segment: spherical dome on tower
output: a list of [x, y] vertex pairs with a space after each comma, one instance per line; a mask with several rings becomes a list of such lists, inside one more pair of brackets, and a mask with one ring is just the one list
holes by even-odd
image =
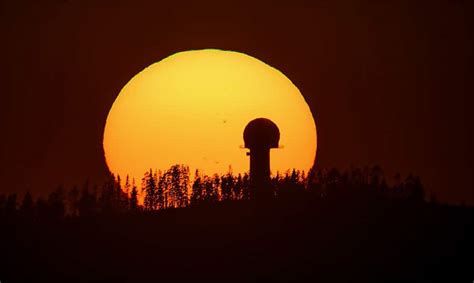
[[246, 148], [278, 148], [279, 146], [280, 133], [278, 128], [276, 124], [270, 120], [265, 118], [258, 118], [249, 122], [245, 128], [244, 133], [244, 140]]

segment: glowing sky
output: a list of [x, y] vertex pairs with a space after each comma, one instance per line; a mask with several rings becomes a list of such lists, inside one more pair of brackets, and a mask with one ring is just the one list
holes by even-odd
[[314, 163], [317, 144], [315, 123], [307, 103], [295, 85], [281, 72], [257, 59], [242, 53], [212, 49], [204, 49], [177, 53], [149, 66], [131, 79], [121, 91], [110, 110], [105, 127], [103, 142], [107, 164], [112, 172], [124, 176], [128, 174], [139, 181], [148, 168], [163, 170], [174, 164], [185, 164], [190, 166], [192, 172], [197, 168], [207, 174], [226, 173], [231, 165], [234, 173], [249, 171], [249, 160], [245, 150], [241, 148], [243, 144], [243, 130], [248, 122], [259, 117], [268, 118], [277, 124], [281, 132], [280, 149], [271, 150], [271, 169], [273, 173], [294, 168], [307, 171]]

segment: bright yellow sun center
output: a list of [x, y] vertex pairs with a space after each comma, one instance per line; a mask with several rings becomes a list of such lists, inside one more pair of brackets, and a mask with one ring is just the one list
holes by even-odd
[[147, 67], [129, 81], [121, 91], [111, 108], [106, 121], [103, 144], [107, 163], [110, 171], [123, 177], [128, 175], [139, 183], [145, 171], [152, 169], [165, 170], [175, 164], [184, 164], [189, 166], [192, 173], [196, 168], [205, 174], [226, 173], [231, 165], [234, 174], [249, 171], [249, 159], [243, 146], [243, 131], [248, 122], [256, 118], [262, 117], [270, 119], [279, 127], [281, 135], [280, 142], [281, 148], [272, 150], [271, 155], [271, 169], [273, 173], [286, 171], [294, 168], [307, 171], [314, 163], [317, 143], [315, 123], [308, 105], [295, 85], [281, 72], [257, 59], [241, 53], [211, 49], [193, 51], [179, 52]]

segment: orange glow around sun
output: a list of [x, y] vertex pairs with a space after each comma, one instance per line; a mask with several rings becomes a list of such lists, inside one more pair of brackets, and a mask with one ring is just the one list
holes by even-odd
[[230, 165], [235, 174], [249, 171], [249, 159], [243, 146], [243, 131], [248, 122], [259, 117], [268, 118], [277, 124], [281, 132], [280, 144], [282, 148], [271, 150], [271, 169], [273, 173], [286, 171], [294, 168], [307, 171], [312, 166], [315, 159], [317, 140], [315, 123], [308, 105], [295, 85], [281, 72], [257, 59], [242, 53], [212, 49], [179, 52], [151, 65], [133, 77], [123, 88], [110, 109], [105, 126], [103, 143], [107, 165], [110, 171], [123, 177], [128, 175], [139, 183], [145, 171], [152, 169], [165, 170], [175, 164], [184, 164], [189, 166], [192, 173], [196, 168], [206, 174], [227, 173]]

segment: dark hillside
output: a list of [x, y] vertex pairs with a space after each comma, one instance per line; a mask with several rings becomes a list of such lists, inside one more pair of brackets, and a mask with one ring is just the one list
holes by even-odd
[[449, 282], [470, 282], [474, 276], [473, 265], [473, 207], [459, 207], [354, 195], [315, 198], [307, 193], [286, 198], [280, 197], [266, 203], [256, 204], [250, 201], [225, 201], [208, 205], [124, 215], [67, 218], [59, 221], [40, 221], [9, 224], [6, 218], [2, 224], [1, 282], [29, 281], [34, 282], [171, 282], [175, 281], [192, 282], [320, 282], [336, 281], [341, 282], [428, 281], [449, 279]]

